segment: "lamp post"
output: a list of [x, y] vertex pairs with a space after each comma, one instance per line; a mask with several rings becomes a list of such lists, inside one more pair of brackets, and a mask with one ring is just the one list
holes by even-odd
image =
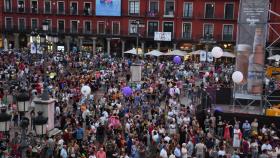
[[[46, 66], [47, 68], [46, 61], [47, 57], [46, 50], [43, 49], [43, 57], [44, 61], [43, 61], [44, 77], [44, 89], [42, 94], [41, 97], [42, 100], [49, 100], [49, 96], [47, 88], [48, 87], [47, 83], [47, 79]], [[42, 25], [43, 31], [44, 31], [44, 35], [45, 39], [46, 39], [46, 34], [45, 34], [49, 29], [49, 27], [48, 22], [44, 21]], [[45, 44], [43, 45], [45, 48], [46, 40], [45, 40], [41, 41]]]
[[138, 20], [133, 21], [131, 24], [134, 25], [134, 32], [132, 32], [136, 34], [136, 54], [138, 58], [138, 54], [139, 40], [139, 28], [145, 27], [144, 24], [145, 23], [140, 23], [140, 21]]
[[7, 114], [6, 112], [6, 108], [2, 108], [1, 110], [0, 117], [0, 131], [5, 133], [6, 134], [10, 132], [7, 132], [11, 129], [10, 128], [11, 115]]
[[23, 114], [24, 117], [26, 111], [27, 112], [28, 112], [30, 104], [30, 97], [26, 91], [24, 90], [20, 90], [20, 92], [16, 97], [17, 101], [17, 105], [18, 111], [22, 114]]
[[42, 136], [46, 134], [47, 126], [48, 118], [43, 116], [43, 112], [41, 111], [39, 111], [38, 113], [38, 117], [37, 115], [34, 120], [35, 130], [37, 135]]
[[21, 158], [26, 158], [26, 153], [28, 146], [27, 137], [26, 135], [29, 124], [29, 119], [27, 117], [23, 117], [20, 123], [21, 131], [20, 147], [21, 151]]

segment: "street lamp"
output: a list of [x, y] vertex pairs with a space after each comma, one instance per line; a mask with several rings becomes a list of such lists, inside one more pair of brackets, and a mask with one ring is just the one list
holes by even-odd
[[47, 126], [48, 118], [43, 116], [43, 112], [41, 111], [39, 111], [38, 114], [39, 115], [35, 117], [34, 122], [36, 134], [41, 136], [46, 134]]
[[139, 40], [139, 28], [144, 27], [144, 23], [140, 23], [140, 21], [138, 20], [134, 20], [136, 21], [132, 21], [131, 24], [134, 25], [134, 32], [132, 32], [136, 34], [136, 52], [138, 58], [138, 54]]
[[16, 96], [17, 100], [17, 103], [18, 111], [22, 113], [28, 112], [28, 109], [30, 105], [30, 101], [29, 103], [30, 98], [28, 94], [25, 90], [21, 90], [21, 92]]
[[1, 132], [5, 132], [5, 133], [9, 131], [10, 127], [11, 115], [7, 114], [6, 112], [6, 108], [2, 108], [1, 110], [0, 117], [0, 130]]
[[27, 139], [28, 139], [26, 135], [29, 124], [29, 119], [27, 117], [23, 117], [20, 123], [21, 131], [21, 138], [20, 142], [21, 156], [22, 158], [26, 158], [26, 153], [28, 146], [28, 144]]

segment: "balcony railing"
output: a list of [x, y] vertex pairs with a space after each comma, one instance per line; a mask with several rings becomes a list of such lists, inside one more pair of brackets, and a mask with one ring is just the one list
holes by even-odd
[[183, 34], [182, 38], [186, 40], [191, 40], [191, 34], [186, 32], [183, 32]]
[[25, 12], [25, 8], [19, 7], [21, 8], [17, 8], [17, 12], [20, 13], [24, 13]]
[[222, 41], [232, 41], [233, 37], [233, 35], [231, 34], [223, 34], [222, 39]]
[[148, 11], [146, 15], [148, 16], [146, 17], [159, 17], [159, 15], [158, 11]]
[[173, 18], [174, 16], [174, 11], [166, 11], [164, 15], [164, 17], [169, 18]]
[[183, 18], [189, 19], [193, 18], [193, 15], [191, 14], [183, 14]]

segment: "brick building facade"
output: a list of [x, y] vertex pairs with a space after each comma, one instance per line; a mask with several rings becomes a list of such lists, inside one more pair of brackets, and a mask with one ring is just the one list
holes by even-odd
[[[3, 43], [3, 39], [6, 38], [11, 47], [17, 48], [26, 47], [30, 40], [30, 33], [35, 30], [41, 30], [43, 21], [49, 22], [49, 29], [48, 33], [57, 33], [59, 38], [58, 46], [65, 48], [65, 51], [69, 51], [76, 47], [80, 49], [93, 51], [94, 52], [99, 48], [109, 52], [115, 52], [120, 53], [136, 46], [136, 36], [135, 32], [139, 32], [139, 46], [146, 51], [153, 49], [159, 49], [163, 51], [176, 48], [188, 51], [196, 49], [204, 49], [205, 43], [200, 41], [210, 40], [213, 45], [219, 45], [225, 49], [232, 50], [235, 43], [237, 28], [237, 23], [239, 7], [239, 0], [119, 0], [121, 3], [119, 16], [104, 16], [96, 15], [96, 11], [98, 7], [96, 1], [106, 3], [106, 0], [0, 0], [0, 10], [0, 29], [2, 33], [0, 42]], [[164, 32], [172, 32], [172, 42], [158, 42], [153, 40], [155, 31]], [[276, 5], [276, 0], [271, 0], [271, 8], [276, 11], [280, 9], [280, 5]], [[277, 37], [270, 30], [269, 35], [270, 41], [274, 41]], [[132, 23], [136, 20], [140, 21], [142, 27], [137, 28]], [[271, 16], [270, 20], [275, 22], [279, 21], [278, 17]], [[277, 25], [276, 29], [280, 29]]]

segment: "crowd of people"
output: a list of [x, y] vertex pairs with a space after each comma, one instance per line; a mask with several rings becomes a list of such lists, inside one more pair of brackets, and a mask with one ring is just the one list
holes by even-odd
[[[46, 82], [49, 96], [56, 99], [55, 106], [55, 126], [62, 131], [56, 135], [46, 135], [38, 147], [38, 143], [29, 144], [28, 157], [67, 158], [185, 158], [191, 157], [204, 158], [232, 157], [230, 158], [249, 157], [256, 158], [277, 157], [280, 153], [278, 138], [279, 131], [275, 124], [261, 126], [256, 118], [253, 122], [236, 118], [230, 120], [214, 115], [214, 110], [210, 108], [201, 121], [196, 115], [196, 106], [202, 104], [200, 100], [206, 87], [212, 86], [223, 87], [232, 87], [230, 76], [234, 69], [233, 64], [229, 63], [220, 63], [212, 66], [194, 62], [190, 60], [184, 61], [180, 64], [175, 64], [169, 59], [161, 61], [149, 57], [141, 58], [115, 58], [101, 54], [95, 55], [83, 52], [65, 54], [55, 53], [42, 56], [11, 52], [0, 54], [0, 95], [1, 103], [7, 105], [7, 108], [12, 115], [12, 135], [10, 139], [2, 140], [3, 147], [0, 148], [2, 157], [20, 157], [21, 152], [18, 131], [16, 130], [20, 117], [16, 107], [14, 107], [15, 100], [13, 97], [23, 88], [30, 93], [31, 110], [27, 114], [32, 118], [34, 114], [34, 106], [33, 99], [41, 95], [43, 88], [42, 84]], [[131, 82], [130, 66], [136, 61], [142, 63], [142, 82]], [[91, 88], [91, 92], [88, 96], [81, 93], [81, 88], [86, 85]], [[133, 91], [131, 95], [124, 95], [123, 87], [131, 87]], [[34, 131], [30, 126], [30, 134]]]

